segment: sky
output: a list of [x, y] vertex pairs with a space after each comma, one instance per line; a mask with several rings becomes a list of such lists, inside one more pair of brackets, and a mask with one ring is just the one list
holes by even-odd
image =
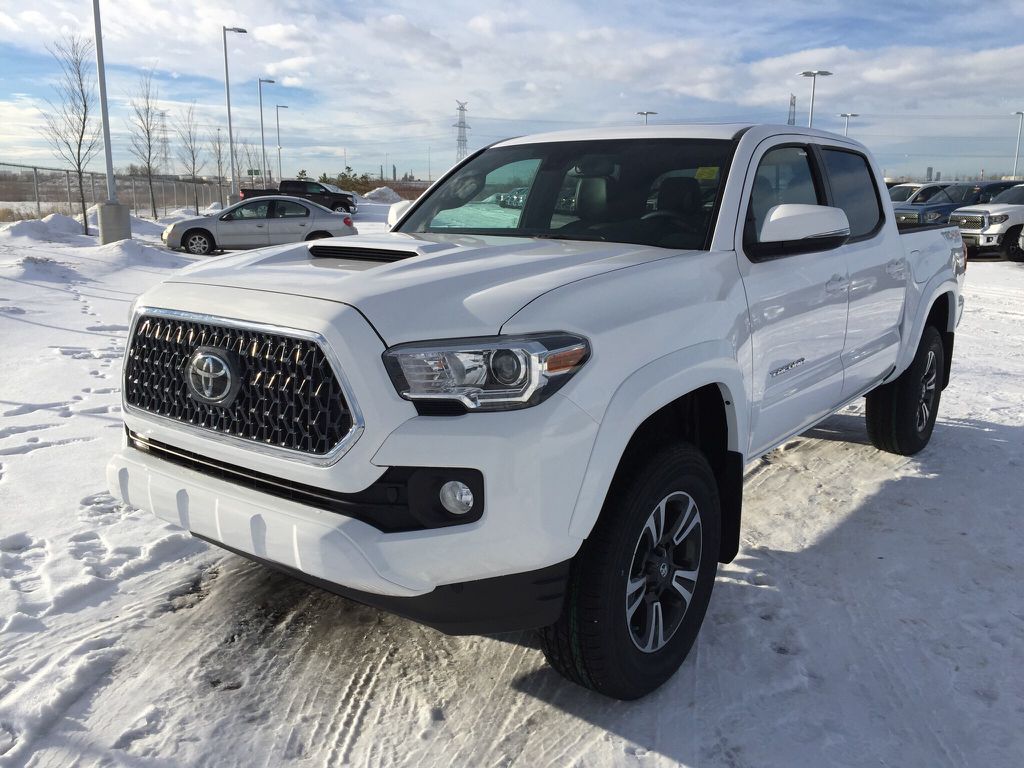
[[[1024, 0], [891, 2], [721, 0], [717, 3], [663, 0], [596, 2], [517, 0], [512, 3], [303, 0], [101, 0], [114, 165], [128, 166], [128, 107], [141, 75], [151, 71], [170, 124], [193, 101], [205, 135], [226, 127], [222, 25], [244, 27], [248, 33], [227, 35], [235, 139], [261, 142], [257, 82], [260, 77], [276, 80], [262, 89], [268, 165], [277, 170], [275, 112], [280, 114], [283, 172], [338, 173], [346, 165], [376, 175], [382, 165], [433, 179], [456, 160], [456, 100], [468, 102], [469, 150], [510, 136], [595, 125], [626, 125], [643, 120], [635, 112], [651, 109], [650, 122], [786, 122], [790, 93], [797, 96], [797, 124], [806, 124], [811, 82], [795, 73], [808, 69], [830, 69], [834, 76], [818, 79], [814, 127], [843, 132], [842, 112], [854, 112], [849, 134], [870, 147], [889, 176], [922, 176], [928, 165], [950, 177], [1010, 174], [1019, 125], [1015, 110], [1024, 110]], [[59, 70], [46, 47], [68, 31], [92, 36], [92, 4], [86, 0], [0, 0], [0, 161], [59, 166], [38, 131]]]

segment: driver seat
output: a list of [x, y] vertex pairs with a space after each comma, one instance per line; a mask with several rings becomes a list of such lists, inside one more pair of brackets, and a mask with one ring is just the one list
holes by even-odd
[[657, 199], [657, 210], [672, 212], [686, 219], [703, 216], [703, 203], [700, 185], [697, 179], [690, 177], [670, 177], [664, 179], [660, 186]]

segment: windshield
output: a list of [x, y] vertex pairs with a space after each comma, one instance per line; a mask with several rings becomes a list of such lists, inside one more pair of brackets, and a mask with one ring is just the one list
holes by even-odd
[[323, 183], [323, 186], [329, 191], [335, 193], [342, 193], [343, 191], [338, 187], [334, 185], [327, 183]]
[[991, 203], [997, 204], [1024, 205], [1024, 185], [1020, 185], [1009, 188], [992, 198]]
[[941, 190], [932, 197], [929, 201], [930, 204], [953, 204], [970, 203], [974, 202], [976, 191], [976, 186], [969, 184], [955, 184]]
[[682, 249], [705, 249], [714, 221], [715, 204], [732, 155], [732, 143], [724, 140], [632, 139], [540, 143], [491, 149], [470, 160], [422, 201], [398, 230], [403, 232], [496, 235], [574, 240], [601, 240]]
[[898, 185], [889, 189], [889, 193], [891, 201], [896, 202], [905, 202], [919, 187], [912, 185]]

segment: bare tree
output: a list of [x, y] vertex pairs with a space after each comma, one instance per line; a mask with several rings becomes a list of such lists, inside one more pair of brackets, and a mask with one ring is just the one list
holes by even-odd
[[212, 157], [216, 167], [218, 191], [218, 201], [224, 206], [222, 181], [224, 177], [223, 170], [223, 164], [225, 157], [226, 148], [222, 138], [220, 129], [219, 128], [209, 134], [209, 144]]
[[71, 33], [47, 48], [60, 66], [61, 76], [55, 87], [58, 102], [48, 101], [49, 110], [43, 115], [45, 124], [41, 132], [58, 158], [71, 165], [76, 177], [83, 219], [83, 232], [89, 234], [84, 187], [85, 168], [97, 153], [101, 145], [99, 124], [94, 114], [96, 108], [95, 77], [92, 71], [93, 41]]
[[153, 177], [157, 170], [160, 151], [160, 123], [159, 94], [152, 81], [152, 72], [148, 72], [140, 76], [135, 93], [130, 100], [130, 115], [129, 120], [130, 140], [129, 149], [131, 153], [139, 162], [141, 170], [147, 181], [149, 192], [152, 216], [156, 221], [157, 213]]
[[195, 103], [193, 102], [182, 114], [175, 124], [175, 129], [180, 143], [177, 150], [177, 155], [187, 175], [191, 176], [195, 210], [199, 212], [199, 202], [197, 184], [197, 175], [205, 165], [198, 124], [195, 115]]
[[249, 177], [250, 183], [250, 188], [254, 188], [255, 176], [248, 173], [249, 170], [258, 169], [260, 164], [260, 159], [259, 150], [251, 140], [246, 139], [236, 142], [245, 158], [246, 166], [246, 173]]

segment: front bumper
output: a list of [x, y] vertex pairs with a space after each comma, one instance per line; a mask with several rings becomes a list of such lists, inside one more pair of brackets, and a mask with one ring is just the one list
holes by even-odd
[[976, 232], [965, 231], [961, 230], [961, 236], [966, 247], [973, 248], [996, 248], [1001, 246], [1005, 232], [993, 233]]

